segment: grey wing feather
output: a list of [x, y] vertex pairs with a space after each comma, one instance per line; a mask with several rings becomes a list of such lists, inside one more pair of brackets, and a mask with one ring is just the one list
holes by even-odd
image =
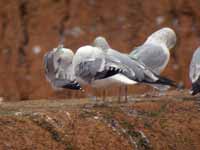
[[135, 47], [129, 54], [130, 57], [134, 59], [138, 59], [138, 53], [142, 50], [142, 46], [137, 46], [139, 47]]
[[101, 68], [102, 62], [103, 64], [102, 59], [94, 58], [95, 59], [90, 59], [83, 61], [79, 64], [76, 66], [75, 67], [75, 75], [82, 78], [85, 81], [90, 83], [93, 79], [94, 81], [94, 77], [96, 74]]
[[160, 74], [160, 73], [165, 66], [166, 63], [167, 65], [168, 58], [167, 54], [163, 51], [162, 47], [149, 44], [145, 44], [147, 45], [143, 45], [139, 47], [138, 47], [129, 54], [130, 57], [138, 60], [143, 63], [154, 71], [155, 73]]
[[153, 82], [157, 80], [159, 80], [158, 79], [150, 69], [141, 63], [135, 60], [130, 58], [128, 55], [120, 53], [114, 50], [110, 49], [108, 52], [108, 56], [110, 56], [110, 58], [114, 60], [118, 60], [122, 66], [123, 67], [121, 68], [126, 70], [125, 73], [126, 76], [133, 80], [141, 82], [145, 81], [148, 82]]
[[192, 60], [190, 66], [189, 76], [191, 81], [193, 82], [197, 81], [198, 77], [199, 79], [200, 73], [200, 48], [198, 48], [194, 53], [192, 57]]
[[77, 76], [81, 77], [83, 80], [89, 83], [90, 83], [94, 80], [96, 80], [101, 79], [109, 77], [118, 73], [125, 72], [125, 68], [118, 62], [115, 60], [109, 59], [109, 58], [105, 56], [106, 57], [95, 58], [82, 61], [80, 64], [75, 67], [75, 71], [76, 75]]
[[53, 79], [55, 75], [55, 71], [56, 69], [54, 65], [53, 58], [53, 53], [51, 52], [49, 52], [45, 54], [44, 57], [44, 63], [45, 75], [48, 81], [54, 80]]
[[120, 53], [114, 50], [110, 49], [108, 52], [108, 56], [109, 55], [116, 58], [116, 59], [120, 60], [121, 64], [123, 64], [129, 71], [129, 73], [125, 73], [124, 75], [125, 75], [129, 78], [135, 81], [140, 82], [154, 84], [162, 84], [167, 85], [176, 86], [173, 81], [164, 77], [159, 76], [154, 73], [149, 67], [147, 67], [143, 64], [139, 62], [134, 59], [131, 59], [128, 55]]

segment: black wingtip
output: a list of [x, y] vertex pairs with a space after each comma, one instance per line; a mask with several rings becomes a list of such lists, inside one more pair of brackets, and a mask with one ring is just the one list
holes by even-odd
[[200, 83], [198, 82], [194, 82], [196, 83], [192, 83], [192, 87], [190, 93], [192, 94], [190, 95], [195, 95], [200, 92]]
[[101, 72], [97, 72], [95, 76], [95, 79], [102, 79], [110, 77], [119, 73], [122, 73], [124, 71], [122, 69], [111, 66], [105, 70]]
[[172, 86], [173, 87], [178, 88], [178, 85], [175, 83], [176, 82], [172, 80], [165, 77], [159, 76], [159, 80], [155, 83], [166, 85]]
[[82, 90], [82, 89], [79, 83], [77, 82], [72, 82], [68, 84], [62, 86], [62, 88], [67, 89], [78, 90]]

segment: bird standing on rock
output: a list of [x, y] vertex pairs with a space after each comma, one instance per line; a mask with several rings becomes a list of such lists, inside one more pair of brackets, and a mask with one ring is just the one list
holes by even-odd
[[46, 53], [44, 57], [44, 61], [45, 73], [46, 78], [51, 84], [53, 88], [64, 88], [76, 90], [81, 90], [81, 86], [80, 85], [76, 80], [73, 69], [72, 65], [72, 61], [74, 54], [70, 49], [63, 48], [63, 45], [59, 45], [56, 49], [55, 47], [52, 51]]
[[[111, 48], [107, 41], [104, 37], [100, 36], [99, 36], [97, 37], [96, 37], [93, 43], [93, 46], [101, 49], [105, 51], [109, 50], [107, 49], [111, 49]], [[121, 91], [122, 93], [121, 89], [123, 89], [120, 87], [125, 85], [125, 101], [128, 101], [127, 94], [128, 93], [127, 90], [127, 85], [131, 85], [130, 84], [126, 84], [122, 83], [119, 85], [119, 90], [118, 94], [119, 93], [118, 97], [118, 101], [120, 101], [121, 97]], [[104, 98], [105, 96], [106, 91], [104, 87], [103, 96]], [[110, 81], [108, 80], [112, 80], [112, 78], [108, 78], [106, 82], [109, 83]], [[131, 84], [135, 84], [138, 82], [135, 82]], [[115, 78], [117, 78], [116, 76]]]
[[[153, 70], [153, 72], [159, 75], [163, 72], [167, 65], [169, 61], [170, 57], [170, 50], [175, 47], [176, 43], [176, 35], [172, 28], [165, 27], [151, 34], [144, 43], [144, 44], [140, 46], [135, 48], [129, 55], [131, 58], [136, 59], [141, 62], [145, 64], [145, 65]], [[164, 91], [168, 89], [169, 87], [170, 86], [162, 85], [151, 85], [155, 88], [161, 91]]]

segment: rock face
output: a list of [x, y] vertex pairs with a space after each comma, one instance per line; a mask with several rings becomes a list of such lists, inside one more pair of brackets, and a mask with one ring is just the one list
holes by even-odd
[[[83, 45], [90, 44], [96, 36], [101, 35], [106, 37], [112, 47], [118, 49], [123, 52], [130, 52], [132, 48], [143, 43], [147, 36], [154, 31], [162, 27], [168, 26], [174, 29], [178, 36], [178, 42], [176, 48], [171, 51], [171, 60], [164, 74], [165, 75], [183, 84], [188, 88], [190, 87], [188, 76], [188, 68], [193, 51], [199, 46], [200, 38], [200, 23], [198, 18], [200, 17], [200, 2], [196, 1], [178, 0], [175, 2], [172, 0], [142, 0], [119, 0], [111, 1], [103, 0], [99, 1], [95, 0], [42, 0], [34, 1], [18, 0], [14, 1], [10, 0], [0, 0], [0, 42], [0, 96], [8, 100], [19, 100], [54, 97], [60, 98], [67, 97], [80, 97], [85, 95], [81, 93], [66, 90], [64, 91], [53, 91], [44, 76], [43, 61], [43, 56], [45, 52], [57, 46], [59, 42], [63, 41], [65, 46], [74, 50]], [[129, 88], [130, 93], [140, 91], [144, 88], [134, 86]], [[116, 91], [116, 88], [110, 91], [111, 95]]]
[[0, 108], [0, 150], [19, 150], [26, 149], [30, 150], [34, 149], [39, 150], [109, 150], [169, 150], [173, 149], [178, 150], [200, 150], [200, 132], [199, 128], [200, 124], [200, 105], [198, 102], [197, 97], [189, 97], [185, 91], [181, 93], [170, 93], [171, 96], [165, 96], [158, 98], [138, 98], [136, 103], [134, 102], [124, 103], [116, 103], [117, 99], [111, 99], [112, 103], [96, 104], [90, 102], [92, 101], [88, 99], [58, 100], [41, 100], [1, 103]]

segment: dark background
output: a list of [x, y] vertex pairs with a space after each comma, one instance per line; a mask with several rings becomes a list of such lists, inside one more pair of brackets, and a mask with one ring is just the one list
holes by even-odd
[[[26, 0], [0, 0], [0, 97], [9, 101], [19, 100], [53, 98], [85, 97], [81, 92], [76, 92], [68, 90], [60, 91], [54, 91], [46, 80], [44, 75], [43, 60], [43, 55], [48, 51], [57, 46], [63, 35], [64, 37], [64, 46], [70, 48], [75, 52], [77, 48], [84, 45], [91, 44], [94, 38], [99, 35], [105, 36], [108, 40], [111, 46], [116, 49], [123, 52], [130, 52], [132, 48], [143, 43], [146, 38], [153, 32], [163, 27], [167, 26], [172, 28], [176, 31], [178, 40], [176, 46], [171, 52], [171, 57], [170, 62], [163, 74], [189, 88], [190, 84], [188, 77], [188, 68], [192, 54], [199, 45], [200, 41], [200, 0], [107, 0]], [[144, 86], [131, 86], [128, 94], [141, 93], [148, 87]], [[109, 95], [115, 95], [118, 88], [109, 89]], [[96, 94], [101, 95], [100, 91]]]

